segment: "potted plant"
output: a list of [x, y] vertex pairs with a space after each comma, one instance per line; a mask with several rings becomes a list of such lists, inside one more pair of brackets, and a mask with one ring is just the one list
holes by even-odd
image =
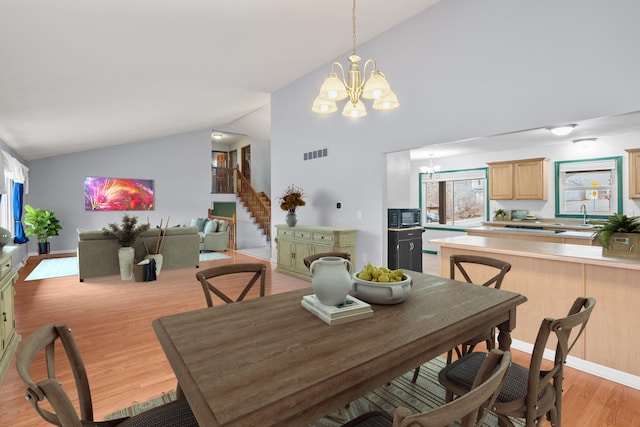
[[49, 237], [58, 236], [59, 232], [62, 228], [59, 221], [56, 217], [53, 211], [43, 209], [35, 208], [29, 205], [25, 205], [25, 213], [23, 221], [28, 228], [25, 229], [26, 236], [31, 237], [36, 237], [38, 240], [38, 254], [40, 255], [49, 253], [50, 247], [48, 240]]
[[603, 248], [603, 256], [633, 258], [637, 258], [639, 253], [638, 250], [638, 242], [640, 235], [640, 217], [636, 216], [627, 217], [629, 216], [617, 213], [602, 221], [591, 221], [598, 229], [593, 235], [600, 240]]
[[280, 202], [280, 206], [282, 210], [287, 212], [285, 219], [286, 222], [289, 227], [294, 227], [297, 223], [297, 219], [296, 208], [307, 205], [303, 198], [304, 194], [302, 189], [294, 185], [290, 185], [285, 191], [282, 197], [279, 198]]
[[103, 233], [113, 235], [121, 246], [118, 252], [118, 257], [120, 265], [121, 280], [131, 280], [133, 277], [133, 267], [135, 255], [135, 249], [132, 247], [136, 240], [141, 234], [149, 229], [149, 224], [137, 225], [137, 217], [126, 214], [123, 217], [120, 225], [113, 223], [108, 224], [109, 229], [103, 229]]
[[499, 208], [494, 211], [494, 220], [498, 221], [502, 221], [507, 219], [508, 217], [506, 210]]

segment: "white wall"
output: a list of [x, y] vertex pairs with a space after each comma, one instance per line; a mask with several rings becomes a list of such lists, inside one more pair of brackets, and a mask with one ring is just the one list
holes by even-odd
[[[219, 196], [211, 195], [211, 184], [210, 159], [211, 155], [210, 130], [189, 133], [133, 143], [118, 146], [43, 159], [30, 162], [30, 191], [25, 202], [43, 208], [54, 210], [63, 227], [59, 236], [50, 238], [52, 252], [74, 252], [77, 248], [77, 228], [101, 229], [111, 222], [120, 222], [125, 211], [94, 212], [84, 210], [83, 185], [84, 177], [89, 176], [153, 179], [155, 186], [155, 211], [131, 211], [125, 212], [138, 217], [138, 222], [145, 223], [148, 219], [154, 227], [163, 219], [163, 227], [169, 220], [169, 226], [181, 224], [189, 225], [192, 218], [206, 216], [212, 200], [222, 200]], [[28, 244], [30, 253], [36, 252], [36, 243], [32, 238]]]
[[[612, 2], [604, 0], [586, 2], [582, 0], [519, 2], [507, 0], [446, 0], [357, 49], [362, 58], [375, 58], [379, 68], [386, 73], [402, 104], [399, 109], [385, 113], [372, 110], [368, 104], [369, 115], [354, 122], [339, 115], [321, 116], [310, 112], [310, 106], [329, 68], [329, 63], [272, 94], [272, 189], [275, 197], [290, 183], [302, 186], [308, 195], [309, 205], [299, 210], [299, 222], [358, 229], [357, 268], [369, 261], [375, 264], [386, 263], [386, 209], [388, 205], [386, 153], [437, 143], [460, 140], [640, 110], [640, 86], [636, 83], [640, 70], [640, 57], [632, 54], [640, 37], [640, 28], [635, 21], [640, 14], [640, 3], [633, 0]], [[303, 152], [324, 147], [329, 147], [329, 157], [320, 160], [303, 161]], [[283, 223], [284, 213], [273, 209], [273, 223]], [[346, 63], [349, 43], [345, 40], [345, 54], [336, 60]], [[340, 199], [346, 207], [338, 212], [333, 204]]]

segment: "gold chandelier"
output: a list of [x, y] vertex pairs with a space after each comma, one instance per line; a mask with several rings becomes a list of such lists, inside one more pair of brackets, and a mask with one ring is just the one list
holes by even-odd
[[[355, 18], [356, 0], [353, 0], [352, 17], [353, 43], [353, 54], [348, 58], [350, 62], [349, 69], [346, 75], [343, 66], [338, 62], [332, 62], [331, 71], [322, 85], [319, 93], [312, 105], [312, 111], [321, 114], [330, 114], [339, 110], [336, 102], [349, 98], [342, 111], [343, 116], [354, 118], [365, 117], [367, 113], [364, 103], [359, 98], [373, 100], [372, 107], [377, 110], [392, 110], [400, 106], [397, 97], [391, 88], [384, 74], [378, 70], [374, 59], [368, 59], [365, 63], [362, 74], [366, 76], [367, 68], [370, 64], [373, 68], [369, 77], [366, 81], [361, 75], [358, 63], [362, 58], [356, 54], [356, 27]], [[341, 80], [336, 72], [336, 66], [341, 71]]]

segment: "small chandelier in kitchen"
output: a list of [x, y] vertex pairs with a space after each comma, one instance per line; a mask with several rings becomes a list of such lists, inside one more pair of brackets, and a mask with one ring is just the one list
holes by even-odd
[[[368, 65], [373, 66], [369, 78], [365, 80], [361, 75], [358, 63], [362, 58], [356, 54], [356, 31], [355, 16], [356, 0], [353, 0], [352, 17], [353, 43], [353, 54], [348, 58], [350, 62], [349, 69], [346, 75], [343, 66], [338, 62], [334, 62], [331, 67], [331, 71], [322, 85], [319, 93], [312, 105], [312, 111], [321, 114], [330, 114], [339, 110], [336, 102], [349, 98], [342, 111], [342, 116], [357, 118], [366, 116], [367, 112], [364, 104], [359, 98], [373, 100], [372, 107], [377, 110], [391, 110], [399, 107], [398, 98], [392, 90], [384, 74], [378, 70], [374, 59], [368, 59], [363, 68], [363, 73], [365, 77]], [[340, 70], [341, 80], [336, 73], [336, 67]]]

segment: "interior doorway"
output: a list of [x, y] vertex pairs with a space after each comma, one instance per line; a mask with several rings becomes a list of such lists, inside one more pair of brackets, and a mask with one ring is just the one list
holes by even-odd
[[241, 170], [248, 182], [251, 182], [251, 153], [250, 144], [241, 148], [241, 154], [242, 168]]

